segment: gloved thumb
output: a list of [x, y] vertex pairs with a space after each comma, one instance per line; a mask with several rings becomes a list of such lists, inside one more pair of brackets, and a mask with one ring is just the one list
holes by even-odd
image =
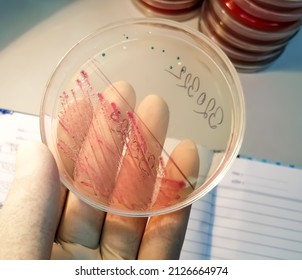
[[17, 156], [15, 176], [7, 197], [3, 207], [0, 211], [0, 259], [49, 259], [57, 226], [59, 221], [61, 208], [61, 190], [57, 166], [51, 153], [45, 145], [39, 142], [28, 142], [20, 145]]

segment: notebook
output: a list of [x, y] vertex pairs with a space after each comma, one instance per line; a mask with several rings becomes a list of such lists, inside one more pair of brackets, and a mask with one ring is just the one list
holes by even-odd
[[4, 109], [0, 109], [0, 126], [1, 130], [0, 135], [0, 209], [2, 206], [13, 178], [16, 155], [17, 150], [18, 146], [22, 141], [31, 140], [36, 140], [41, 141], [39, 127], [39, 118], [36, 116], [27, 114], [19, 113]]
[[[240, 156], [236, 160], [229, 171], [217, 187], [193, 204], [183, 247], [180, 258], [181, 259], [302, 259], [302, 169], [295, 167]], [[24, 140], [40, 140], [39, 117], [0, 109], [0, 208], [4, 201], [14, 174], [15, 157], [18, 145]]]
[[238, 157], [235, 161], [230, 170], [216, 188], [198, 201], [193, 204], [187, 231], [180, 259], [230, 259], [234, 260], [241, 259], [249, 260], [280, 259], [302, 259], [302, 170], [293, 166], [285, 166], [278, 163], [273, 163], [265, 161], [260, 161], [250, 158], [242, 158]]

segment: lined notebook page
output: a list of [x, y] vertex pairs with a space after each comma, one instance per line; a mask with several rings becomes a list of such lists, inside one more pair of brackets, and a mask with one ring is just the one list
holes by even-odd
[[202, 223], [203, 216], [197, 213], [203, 209], [202, 200], [192, 207], [194, 208], [191, 214], [191, 220], [199, 221], [199, 225], [210, 222], [208, 234], [210, 242], [207, 246], [203, 246], [208, 252], [200, 251], [198, 256], [194, 250], [204, 239], [203, 229], [195, 230], [195, 223], [190, 223], [183, 249], [182, 257], [188, 259], [198, 258], [225, 259], [302, 259], [302, 170], [246, 159], [238, 158], [231, 169], [217, 188], [211, 193], [213, 216], [212, 220], [208, 218]]
[[1, 130], [0, 137], [0, 208], [1, 208], [5, 199], [10, 185], [13, 179], [15, 164], [17, 148], [20, 143], [26, 140], [35, 140], [40, 141], [39, 122], [39, 117], [20, 113], [10, 113], [0, 109], [0, 126]]
[[211, 232], [213, 227], [214, 217], [213, 212], [214, 214], [215, 201], [214, 195], [216, 191], [214, 190], [205, 196], [194, 203], [192, 207], [186, 235], [181, 254], [180, 259], [209, 259], [210, 257], [212, 240]]

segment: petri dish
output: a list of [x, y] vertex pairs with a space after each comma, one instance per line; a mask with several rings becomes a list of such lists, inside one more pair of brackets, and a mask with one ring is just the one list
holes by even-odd
[[300, 8], [292, 8], [288, 9], [284, 8], [284, 7], [280, 9], [271, 7], [261, 6], [261, 4], [257, 4], [257, 2], [249, 0], [234, 0], [234, 3], [243, 10], [247, 13], [255, 17], [277, 22], [291, 22], [295, 21], [302, 20], [302, 7]]
[[[282, 16], [283, 19], [288, 18], [288, 9], [280, 8], [280, 11], [273, 8], [264, 7], [263, 4], [258, 4], [257, 1], [247, 0], [240, 1], [234, 0], [221, 0], [215, 1], [210, 0], [203, 3], [199, 19], [199, 30], [211, 38], [229, 57], [239, 72], [256, 72], [264, 69], [267, 67], [282, 54], [288, 43], [299, 31], [301, 24], [301, 20], [289, 21], [275, 21], [272, 16]], [[296, 13], [291, 15], [291, 19], [299, 15], [299, 9], [295, 9]]]
[[252, 52], [248, 50], [239, 49], [233, 46], [227, 41], [226, 41], [221, 37], [212, 29], [209, 27], [206, 21], [200, 21], [200, 30], [212, 40], [221, 47], [223, 51], [227, 54], [238, 71], [243, 72], [255, 72], [260, 71], [266, 68], [276, 59], [283, 53], [285, 47], [282, 47], [273, 51], [265, 52]]
[[200, 6], [201, 6], [202, 2], [201, 0], [178, 0], [174, 1], [166, 0], [132, 0], [135, 6], [146, 15], [150, 17], [160, 17], [173, 20], [179, 21], [183, 21], [188, 20], [192, 18], [198, 14]]
[[277, 8], [302, 8], [302, 1], [300, 0], [254, 0], [254, 2], [259, 3], [259, 4], [267, 6], [268, 8], [272, 7]]
[[208, 29], [212, 31], [212, 33], [216, 33], [219, 37], [224, 39], [226, 41], [231, 45], [237, 48], [242, 49], [246, 51], [257, 52], [268, 52], [276, 50], [281, 48], [286, 45], [293, 35], [287, 38], [287, 37], [277, 41], [264, 41], [252, 39], [237, 33], [232, 30], [221, 21], [217, 17], [211, 9], [206, 5], [204, 5], [201, 12], [202, 17], [200, 17], [199, 22], [199, 27], [203, 32], [203, 26], [204, 24], [208, 25]]
[[125, 20], [108, 25], [82, 39], [63, 57], [49, 79], [41, 105], [40, 120], [41, 136], [56, 158], [62, 183], [72, 192], [92, 207], [108, 212], [128, 216], [147, 216], [158, 215], [175, 211], [191, 204], [202, 197], [216, 186], [227, 172], [238, 153], [244, 136], [245, 118], [245, 109], [243, 92], [237, 72], [230, 60], [219, 47], [199, 31], [177, 22], [164, 19], [141, 18]]
[[230, 10], [226, 8], [224, 1], [221, 0], [217, 1], [210, 1], [210, 5], [217, 16], [227, 26], [232, 30], [244, 36], [247, 34], [252, 39], [260, 40], [265, 41], [272, 41], [281, 40], [285, 38], [285, 37], [289, 37], [296, 33], [299, 29], [301, 25], [299, 21], [291, 23], [283, 28], [277, 28], [274, 32], [270, 32], [270, 31], [252, 27], [251, 25], [247, 25], [237, 19], [234, 15]]
[[257, 16], [250, 14], [250, 12], [243, 9], [239, 6], [235, 0], [219, 0], [222, 7], [228, 11], [235, 19], [247, 26], [249, 26], [256, 29], [263, 30], [272, 31], [276, 31], [289, 28], [295, 24], [295, 21], [291, 22], [286, 22], [272, 21], [269, 17], [263, 18], [258, 14]]

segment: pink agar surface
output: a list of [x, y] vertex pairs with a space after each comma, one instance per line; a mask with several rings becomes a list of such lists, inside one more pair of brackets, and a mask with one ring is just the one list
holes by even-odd
[[186, 177], [173, 179], [169, 174], [161, 156], [163, 143], [158, 140], [141, 119], [133, 110], [135, 106], [135, 93], [131, 93], [132, 88], [123, 81], [112, 85], [103, 92], [94, 92], [86, 72], [82, 71], [80, 79], [77, 80], [78, 90], [77, 95], [73, 89], [70, 93], [63, 92], [61, 96], [61, 111], [59, 115], [58, 136], [57, 146], [65, 169], [73, 180], [73, 186], [80, 192], [107, 206], [111, 205], [116, 208], [142, 211], [154, 208], [161, 208], [173, 204], [180, 199], [182, 190], [189, 186]]

